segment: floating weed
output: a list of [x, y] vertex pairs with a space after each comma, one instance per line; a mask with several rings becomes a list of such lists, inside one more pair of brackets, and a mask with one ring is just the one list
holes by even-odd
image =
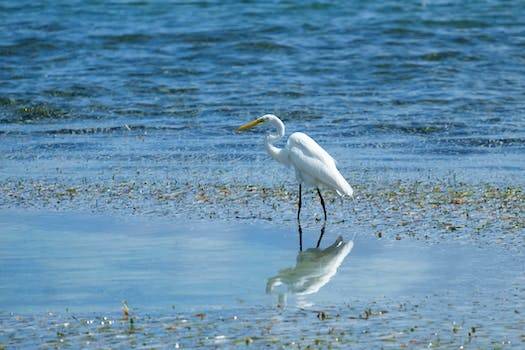
[[65, 111], [47, 104], [34, 104], [36, 105], [25, 106], [18, 108], [16, 112], [17, 112], [19, 118], [24, 122], [29, 123], [43, 119], [58, 119], [66, 117], [68, 115]]
[[452, 224], [453, 223], [443, 223], [443, 227], [448, 231], [455, 231], [459, 229], [460, 228], [461, 228], [460, 226]]
[[[420, 181], [404, 181], [382, 185], [373, 183], [356, 186], [356, 201], [340, 201], [336, 195], [326, 192], [325, 199], [329, 204], [330, 225], [351, 229], [357, 225], [372, 227], [382, 237], [393, 239], [408, 237], [421, 238], [433, 241], [447, 239], [441, 234], [453, 232], [457, 238], [481, 240], [488, 244], [495, 243], [495, 237], [502, 237], [500, 243], [512, 250], [525, 246], [525, 238], [521, 233], [525, 225], [525, 196], [520, 186], [499, 187], [488, 184], [467, 185], [459, 184], [452, 186], [445, 181], [437, 183], [424, 183]], [[222, 220], [235, 220], [239, 218], [251, 220], [267, 220], [283, 222], [293, 217], [297, 203], [297, 188], [291, 185], [264, 186], [259, 184], [225, 183], [196, 184], [171, 181], [154, 181], [140, 174], [132, 181], [115, 177], [113, 181], [95, 182], [85, 179], [74, 183], [67, 181], [5, 179], [0, 182], [0, 207], [41, 207], [57, 210], [72, 210], [85, 209], [97, 212], [128, 212], [134, 215], [179, 216], [188, 219], [210, 218]], [[303, 200], [304, 212], [318, 218], [320, 213], [318, 202], [313, 191], [305, 191]], [[397, 185], [401, 189], [393, 192]]]
[[[363, 312], [369, 315], [366, 321], [351, 319], [347, 313], [354, 312], [347, 307], [333, 307], [334, 314], [341, 314], [341, 317], [325, 318], [321, 328], [318, 319], [307, 317], [311, 314], [305, 310], [297, 310], [277, 311], [270, 307], [252, 307], [234, 312], [225, 310], [208, 312], [205, 322], [186, 318], [182, 315], [153, 314], [141, 318], [142, 329], [130, 332], [128, 328], [130, 321], [116, 323], [110, 330], [101, 330], [94, 324], [83, 326], [79, 323], [72, 323], [66, 330], [56, 329], [54, 325], [65, 323], [60, 316], [38, 316], [31, 319], [32, 328], [22, 327], [14, 316], [0, 316], [4, 329], [19, 329], [18, 337], [4, 337], [8, 343], [3, 347], [24, 348], [31, 348], [35, 341], [34, 334], [38, 334], [38, 339], [44, 339], [45, 345], [58, 348], [68, 347], [73, 348], [162, 348], [170, 345], [175, 348], [210, 348], [236, 346], [254, 346], [258, 348], [295, 348], [307, 349], [330, 348], [352, 348], [356, 346], [364, 348], [422, 348], [428, 345], [432, 348], [459, 348], [464, 345], [465, 339], [461, 336], [462, 328], [458, 328], [456, 333], [450, 331], [450, 323], [444, 322], [448, 316], [441, 313], [435, 314], [431, 309], [442, 310], [442, 303], [438, 302], [428, 310], [409, 302], [402, 302], [405, 311], [397, 311], [398, 301], [382, 299], [371, 303], [378, 308], [367, 307]], [[468, 348], [488, 348], [497, 343], [507, 348], [509, 341], [520, 342], [523, 332], [515, 327], [505, 331], [503, 341], [498, 339], [502, 334], [496, 333], [491, 337], [478, 336], [477, 325], [475, 332], [472, 327], [467, 328], [471, 335], [475, 333], [477, 337], [472, 337]], [[253, 332], [270, 325], [275, 324], [271, 331], [254, 335]], [[439, 324], [445, 324], [451, 336], [440, 336], [441, 328]], [[95, 317], [99, 321], [112, 321], [112, 316]], [[241, 323], [232, 317], [242, 311]], [[480, 321], [485, 322], [485, 327], [491, 327], [492, 320]], [[391, 315], [384, 318], [371, 317], [378, 314]], [[506, 319], [507, 323], [519, 322], [519, 319]], [[360, 304], [360, 300], [355, 300], [352, 304]]]
[[452, 331], [454, 333], [458, 333], [461, 328], [458, 324], [454, 323], [453, 322]]
[[122, 303], [122, 311], [123, 315], [122, 319], [124, 320], [128, 320], [130, 314], [130, 310], [129, 308], [126, 300], [125, 299]]
[[129, 319], [129, 323], [128, 332], [130, 334], [135, 333], [136, 329], [135, 326], [135, 322], [133, 318], [134, 317], [130, 317]]

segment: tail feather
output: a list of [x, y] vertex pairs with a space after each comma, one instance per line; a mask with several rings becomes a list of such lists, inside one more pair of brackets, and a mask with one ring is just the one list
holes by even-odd
[[345, 196], [353, 197], [354, 192], [352, 187], [340, 173], [338, 173], [338, 175], [335, 180], [335, 189], [339, 196]]

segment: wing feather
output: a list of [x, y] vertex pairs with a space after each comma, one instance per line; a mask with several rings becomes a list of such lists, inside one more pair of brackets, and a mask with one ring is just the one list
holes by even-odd
[[324, 163], [328, 164], [332, 163], [335, 167], [336, 163], [335, 159], [330, 155], [314, 140], [306, 134], [299, 132], [294, 132], [289, 138], [287, 144], [288, 148], [295, 147], [301, 150], [303, 154], [309, 157], [315, 158], [319, 160]]
[[316, 181], [316, 182], [336, 191], [340, 195], [347, 195], [352, 196], [353, 192], [351, 187], [337, 169], [335, 160], [320, 146], [314, 140], [304, 133], [295, 133], [290, 136], [286, 147], [289, 152], [289, 158], [292, 164], [299, 173], [305, 174]]

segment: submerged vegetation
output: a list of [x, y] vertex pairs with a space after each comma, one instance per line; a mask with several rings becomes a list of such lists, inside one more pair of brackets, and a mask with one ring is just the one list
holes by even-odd
[[428, 299], [420, 303], [412, 301], [379, 300], [364, 305], [359, 301], [337, 307], [328, 307], [322, 310], [286, 309], [277, 309], [270, 307], [257, 307], [207, 312], [177, 312], [175, 307], [160, 312], [146, 313], [139, 310], [128, 313], [91, 314], [79, 315], [71, 311], [33, 315], [23, 315], [0, 313], [0, 348], [11, 347], [75, 348], [80, 347], [94, 348], [107, 347], [132, 348], [162, 348], [169, 344], [174, 348], [203, 348], [210, 349], [235, 347], [300, 349], [337, 348], [344, 349], [348, 348], [363, 349], [375, 348], [392, 349], [419, 348], [442, 349], [470, 347], [502, 349], [522, 346], [525, 341], [524, 324], [519, 311], [512, 308], [501, 310], [503, 317], [497, 321], [499, 326], [491, 329], [491, 305], [469, 306], [477, 309], [476, 313], [487, 317], [467, 316], [457, 317], [458, 307], [449, 303], [442, 312], [436, 313], [441, 307], [438, 302]]
[[[168, 217], [175, 227], [185, 220], [201, 220], [212, 227], [222, 220], [238, 223], [267, 222], [295, 226], [297, 187], [286, 181], [293, 173], [268, 167], [255, 134], [233, 135], [233, 130], [249, 117], [273, 112], [285, 120], [289, 131], [307, 131], [336, 158], [355, 189], [356, 200], [342, 200], [326, 192], [329, 234], [352, 237], [356, 233], [397, 250], [410, 240], [422, 240], [428, 249], [464, 245], [469, 252], [479, 246], [509, 260], [486, 259], [472, 260], [471, 279], [489, 282], [457, 284], [461, 253], [450, 255], [450, 274], [438, 280], [451, 283], [439, 291], [427, 280], [430, 292], [389, 297], [384, 285], [374, 285], [382, 297], [352, 295], [357, 291], [347, 284], [342, 297], [311, 309], [229, 304], [224, 310], [202, 308], [196, 292], [187, 286], [195, 310], [183, 313], [181, 304], [152, 313], [146, 304], [161, 297], [143, 277], [155, 271], [169, 279], [162, 266], [188, 270], [169, 262], [154, 267], [145, 263], [178, 238], [171, 232], [165, 235], [170, 244], [141, 244], [152, 249], [147, 257], [139, 256], [127, 234], [102, 237], [80, 232], [97, 243], [93, 248], [97, 263], [79, 264], [79, 256], [59, 233], [43, 230], [41, 235], [61, 243], [56, 251], [70, 254], [53, 260], [47, 245], [29, 247], [41, 238], [29, 230], [0, 235], [0, 348], [237, 348], [488, 349], [525, 348], [524, 285], [525, 228], [524, 157], [525, 150], [524, 45], [523, 1], [303, 2], [250, 2], [90, 1], [33, 3], [29, 1], [4, 0], [0, 5], [2, 37], [0, 44], [0, 212], [5, 217], [20, 208], [28, 218], [34, 211], [93, 212], [113, 216]], [[138, 307], [130, 294], [119, 296], [114, 309], [78, 314], [72, 300], [96, 307], [97, 301], [85, 289], [53, 305], [50, 298], [72, 283], [58, 267], [70, 264], [79, 280], [93, 278], [93, 292], [113, 298], [100, 279], [103, 262], [99, 249], [111, 238], [119, 241], [107, 256], [122, 254], [118, 264], [138, 273], [128, 278], [154, 295]], [[19, 289], [35, 299], [30, 273], [48, 281], [42, 301], [46, 308], [65, 306], [72, 310], [25, 314], [12, 313]], [[322, 211], [314, 191], [303, 194], [302, 226], [320, 226]], [[206, 266], [191, 274], [199, 277], [214, 262], [206, 250]], [[371, 276], [348, 275], [359, 284], [371, 283]], [[235, 253], [218, 247], [221, 262]], [[57, 280], [41, 272], [47, 268]], [[191, 255], [191, 266], [200, 259]], [[80, 243], [77, 252], [88, 248]], [[38, 263], [30, 259], [42, 255]]]
[[[525, 210], [525, 194], [520, 186], [495, 187], [489, 184], [478, 185], [400, 181], [387, 185], [357, 185], [355, 200], [341, 200], [333, 194], [327, 194], [327, 204], [331, 210], [330, 225], [357, 227], [379, 237], [400, 239], [406, 237], [436, 241], [440, 239], [470, 239], [483, 243], [501, 243], [512, 249], [520, 249], [524, 246]], [[244, 219], [282, 222], [292, 220], [297, 199], [295, 187], [282, 185], [272, 187], [238, 183], [228, 184], [203, 184], [144, 181], [114, 181], [103, 183], [90, 183], [70, 184], [42, 180], [5, 180], [0, 183], [0, 207], [44, 208], [55, 210], [86, 210], [90, 211], [179, 217], [189, 219], [211, 218], [222, 220]], [[307, 217], [315, 213], [315, 220], [322, 217], [313, 191], [304, 201], [306, 206], [304, 224], [313, 221]]]

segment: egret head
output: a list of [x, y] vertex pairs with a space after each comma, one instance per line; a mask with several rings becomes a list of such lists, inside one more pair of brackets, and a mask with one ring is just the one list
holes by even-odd
[[269, 120], [273, 118], [277, 118], [274, 115], [270, 114], [266, 114], [243, 125], [238, 128], [237, 131], [240, 132], [245, 131], [252, 128]]

